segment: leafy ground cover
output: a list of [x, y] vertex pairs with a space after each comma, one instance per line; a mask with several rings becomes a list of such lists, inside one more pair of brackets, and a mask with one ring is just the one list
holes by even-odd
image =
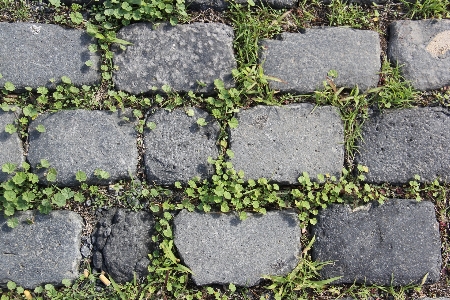
[[[160, 244], [160, 250], [150, 254], [152, 262], [147, 278], [120, 285], [111, 280], [111, 285], [105, 286], [98, 273], [93, 272], [88, 261], [82, 263], [80, 279], [73, 283], [63, 282], [64, 287], [58, 289], [49, 284], [29, 292], [11, 282], [3, 291], [1, 299], [99, 299], [265, 299], [271, 295], [278, 299], [332, 299], [350, 296], [359, 299], [370, 297], [385, 299], [401, 299], [424, 296], [450, 296], [448, 287], [449, 227], [448, 193], [450, 185], [437, 181], [425, 184], [412, 181], [402, 186], [364, 184], [365, 166], [353, 166], [353, 157], [357, 148], [355, 141], [360, 138], [360, 128], [367, 116], [369, 108], [385, 109], [432, 105], [449, 106], [450, 92], [446, 88], [429, 92], [417, 92], [400, 76], [400, 66], [392, 66], [386, 59], [387, 25], [394, 20], [433, 18], [450, 18], [450, 5], [448, 0], [427, 0], [420, 2], [388, 2], [382, 5], [365, 5], [349, 4], [334, 0], [330, 4], [303, 0], [295, 9], [279, 10], [257, 6], [251, 1], [246, 5], [232, 3], [228, 11], [220, 13], [209, 10], [201, 12], [190, 11], [183, 1], [155, 0], [144, 6], [144, 1], [126, 0], [108, 0], [104, 4], [87, 7], [76, 4], [67, 7], [58, 0], [41, 1], [11, 0], [0, 0], [0, 22], [26, 21], [57, 24], [68, 27], [85, 29], [98, 39], [99, 45], [90, 50], [99, 52], [102, 56], [102, 82], [97, 86], [74, 87], [69, 78], [63, 78], [63, 83], [51, 91], [43, 87], [23, 93], [15, 93], [15, 87], [9, 83], [1, 87], [0, 108], [6, 111], [15, 106], [22, 108], [23, 115], [16, 124], [10, 124], [6, 130], [19, 133], [26, 148], [28, 123], [40, 113], [75, 108], [115, 110], [132, 107], [135, 117], [139, 119], [137, 129], [142, 135], [146, 112], [162, 107], [169, 109], [181, 106], [198, 106], [210, 112], [221, 123], [222, 131], [217, 142], [222, 154], [209, 162], [215, 166], [216, 173], [211, 181], [191, 180], [187, 186], [164, 187], [147, 184], [141, 161], [137, 178], [129, 182], [120, 182], [110, 186], [90, 186], [84, 183], [86, 175], [81, 172], [76, 174], [81, 187], [75, 188], [42, 187], [38, 185], [36, 176], [29, 172], [29, 165], [16, 166], [4, 165], [1, 169], [12, 174], [12, 179], [0, 185], [0, 210], [10, 218], [8, 224], [13, 228], [16, 224], [14, 213], [21, 210], [38, 209], [44, 213], [54, 209], [69, 209], [80, 213], [88, 223], [83, 234], [88, 235], [94, 227], [94, 210], [99, 207], [122, 207], [151, 210], [158, 219], [157, 234], [153, 239]], [[313, 238], [309, 234], [310, 225], [315, 224], [318, 210], [332, 203], [348, 203], [355, 206], [368, 201], [382, 201], [392, 197], [432, 200], [435, 204], [442, 238], [443, 267], [441, 282], [431, 286], [388, 287], [352, 285], [333, 286], [319, 278], [318, 272], [324, 263], [312, 261], [308, 251], [313, 245]], [[172, 212], [183, 208], [193, 210], [237, 211], [244, 220], [248, 211], [264, 212], [270, 209], [295, 208], [302, 223], [303, 247], [302, 259], [296, 269], [286, 277], [268, 278], [257, 288], [238, 288], [233, 285], [200, 287], [194, 286], [189, 280], [189, 271], [180, 262], [176, 255], [171, 228]], [[346, 158], [342, 179], [320, 176], [315, 182], [306, 174], [302, 174], [296, 187], [287, 187], [274, 184], [263, 178], [255, 181], [244, 181], [242, 173], [225, 160], [234, 154], [228, 149], [226, 126], [238, 126], [232, 115], [238, 110], [259, 104], [274, 105], [287, 104], [302, 101], [337, 106], [344, 121]], [[197, 22], [220, 22], [233, 26], [235, 33], [234, 45], [238, 68], [232, 72], [237, 82], [236, 88], [225, 89], [222, 82], [215, 81], [217, 96], [209, 97], [193, 93], [180, 95], [165, 86], [166, 95], [131, 95], [114, 89], [112, 81], [112, 44], [126, 48], [127, 42], [116, 38], [116, 33], [122, 26], [139, 21], [182, 23]], [[337, 74], [331, 71], [321, 90], [309, 95], [281, 95], [267, 86], [270, 78], [264, 75], [258, 61], [258, 40], [271, 37], [283, 31], [295, 32], [303, 28], [322, 26], [347, 26], [378, 31], [382, 40], [383, 64], [378, 87], [369, 91], [347, 90], [335, 86], [333, 80]], [[48, 169], [47, 180], [51, 181], [55, 171], [46, 161], [41, 161], [42, 167]], [[98, 169], [98, 176], [105, 178], [109, 175]], [[142, 154], [142, 136], [138, 137], [138, 145]]]

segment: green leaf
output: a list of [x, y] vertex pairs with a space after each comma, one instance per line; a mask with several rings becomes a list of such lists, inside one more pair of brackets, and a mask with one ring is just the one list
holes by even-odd
[[109, 173], [105, 171], [100, 169], [96, 169], [94, 172], [94, 176], [95, 175], [100, 179], [108, 179], [110, 177]]
[[85, 182], [87, 180], [87, 176], [86, 173], [80, 170], [80, 172], [79, 170], [76, 174], [76, 180], [80, 182]]
[[37, 131], [41, 133], [47, 132], [46, 131], [45, 127], [41, 124], [39, 124], [36, 128]]
[[57, 8], [61, 6], [60, 0], [49, 0], [49, 3]]
[[230, 283], [229, 285], [229, 289], [233, 294], [236, 290], [236, 286], [232, 283]]
[[10, 290], [14, 290], [16, 287], [16, 283], [11, 281], [8, 281], [7, 284], [7, 288]]
[[5, 131], [10, 134], [12, 134], [18, 131], [17, 130], [17, 129], [15, 125], [11, 124], [7, 124], [5, 127]]
[[89, 67], [93, 66], [93, 62], [90, 60], [89, 60], [85, 62], [85, 65]]
[[36, 197], [35, 193], [31, 191], [27, 191], [23, 193], [22, 194], [22, 199], [23, 199], [28, 202], [29, 202], [33, 201]]
[[30, 104], [23, 108], [23, 114], [28, 117], [34, 118], [38, 114], [37, 109], [32, 105]]
[[28, 177], [26, 173], [24, 172], [17, 172], [12, 179], [15, 184], [20, 186]]
[[196, 114], [195, 113], [193, 109], [188, 109], [186, 112], [187, 115], [191, 117], [192, 117]]
[[149, 130], [154, 130], [156, 127], [156, 123], [152, 122], [148, 122], [147, 124], [147, 128], [151, 129]]
[[239, 216], [240, 220], [246, 220], [247, 219], [247, 215], [246, 212], [242, 211], [240, 213], [239, 211]]
[[41, 159], [40, 162], [40, 166], [43, 168], [48, 168], [50, 167], [50, 163], [45, 159]]
[[16, 192], [9, 190], [5, 191], [4, 191], [3, 197], [8, 201], [11, 202], [15, 202], [17, 198], [17, 196]]
[[34, 289], [34, 293], [38, 294], [43, 292], [43, 287], [41, 286], [39, 286]]
[[207, 123], [204, 118], [199, 118], [196, 123], [200, 126], [204, 126], [208, 124]]
[[59, 192], [55, 194], [52, 199], [52, 203], [58, 206], [58, 207], [62, 207], [66, 205], [66, 197], [61, 193]]
[[[17, 218], [9, 218], [7, 222], [7, 226], [11, 228], [13, 228], [17, 227], [19, 223]], [[11, 289], [9, 285], [9, 281], [8, 284], [8, 288]], [[13, 287], [12, 289], [14, 289]]]
[[5, 90], [9, 91], [10, 92], [14, 91], [15, 90], [15, 86], [10, 82], [6, 82], [4, 85]]
[[49, 168], [46, 177], [47, 181], [51, 182], [55, 182], [57, 177], [57, 172], [55, 168]]
[[74, 194], [74, 200], [77, 202], [81, 203], [85, 201], [85, 197], [84, 196], [81, 192], [78, 192]]
[[71, 21], [75, 24], [77, 24], [77, 25], [82, 23], [83, 21], [83, 17], [81, 13], [79, 12], [71, 12], [69, 16], [70, 16]]
[[66, 84], [70, 84], [72, 83], [70, 78], [66, 76], [62, 76], [61, 79], [62, 82]]
[[6, 163], [2, 165], [2, 171], [8, 174], [10, 174], [14, 172], [16, 168], [16, 165], [12, 163]]
[[232, 150], [228, 149], [226, 151], [227, 156], [231, 159], [234, 158], [234, 152]]
[[238, 126], [238, 120], [234, 117], [233, 116], [230, 120], [229, 122], [228, 120], [228, 124], [233, 130], [233, 128], [237, 128]]
[[38, 208], [39, 212], [43, 214], [48, 214], [51, 210], [52, 209], [50, 201], [48, 199], [44, 199], [41, 203]]
[[71, 280], [67, 279], [63, 279], [62, 282], [62, 284], [66, 287], [70, 287], [72, 284]]

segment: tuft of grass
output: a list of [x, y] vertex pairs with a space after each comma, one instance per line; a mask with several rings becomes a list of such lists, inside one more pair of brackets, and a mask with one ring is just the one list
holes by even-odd
[[450, 18], [450, 0], [417, 0], [413, 2], [405, 0], [401, 0], [405, 7], [407, 11], [406, 18], [417, 19], [423, 19], [436, 18], [440, 19], [443, 18]]
[[332, 0], [329, 5], [329, 12], [327, 16], [330, 26], [348, 26], [354, 28], [361, 28], [366, 27], [370, 25], [370, 18], [363, 8], [360, 5], [351, 3], [351, 5], [341, 0]]

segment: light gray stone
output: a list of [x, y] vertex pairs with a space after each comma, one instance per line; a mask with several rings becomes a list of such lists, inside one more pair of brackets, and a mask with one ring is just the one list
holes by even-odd
[[[63, 110], [56, 113], [40, 115], [29, 125], [29, 142], [28, 159], [34, 172], [38, 174], [42, 183], [46, 183], [45, 176], [47, 169], [37, 169], [41, 159], [46, 159], [57, 172], [56, 184], [62, 186], [74, 186], [79, 184], [75, 177], [78, 170], [87, 173], [87, 184], [105, 184], [122, 179], [128, 179], [136, 176], [138, 160], [138, 153], [136, 143], [136, 132], [132, 121], [131, 111], [119, 111], [115, 113], [104, 111], [70, 110]], [[110, 176], [108, 179], [100, 179], [94, 174], [96, 169], [108, 172]], [[36, 126], [43, 125], [46, 131], [42, 133], [38, 132]]]
[[444, 180], [450, 179], [450, 159], [448, 150], [450, 146], [450, 114], [447, 108], [431, 107], [385, 111], [381, 113], [374, 113], [364, 124], [362, 128], [362, 141], [356, 157], [356, 163], [369, 167], [369, 171], [366, 175], [366, 181], [377, 183], [385, 182], [394, 183], [405, 183], [414, 179], [414, 175], [419, 175], [422, 181], [431, 181], [437, 178]]
[[[186, 3], [189, 9], [198, 10], [205, 10], [211, 8], [219, 11], [223, 11], [229, 9], [230, 5], [229, 6], [229, 1], [225, 0], [187, 0]], [[289, 8], [296, 6], [297, 2], [292, 0], [258, 0], [254, 2], [258, 5], [262, 5], [267, 6], [278, 9]], [[240, 4], [245, 4], [249, 2], [246, 0], [237, 0], [233, 2]]]
[[0, 287], [6, 287], [7, 281], [12, 281], [25, 288], [31, 288], [48, 283], [59, 286], [63, 279], [75, 280], [78, 276], [78, 270], [81, 259], [80, 248], [83, 222], [81, 217], [76, 213], [68, 211], [53, 211], [47, 215], [43, 215], [33, 210], [15, 214], [19, 221], [19, 225], [13, 229], [7, 226], [7, 220], [0, 213]]
[[8, 163], [12, 163], [19, 167], [25, 161], [22, 147], [22, 143], [17, 133], [11, 134], [5, 131], [6, 125], [11, 124], [15, 124], [17, 127], [16, 120], [20, 114], [18, 108], [14, 113], [13, 111], [5, 112], [0, 109], [0, 182], [6, 181], [10, 176], [6, 173], [1, 170], [1, 165]]
[[[34, 23], [0, 23], [0, 73], [4, 76], [0, 80], [0, 87], [7, 82], [12, 82], [19, 91], [28, 86], [34, 88], [41, 86], [53, 88], [60, 83], [61, 76], [68, 76], [74, 85], [92, 85], [100, 82], [100, 74], [99, 70], [100, 58], [99, 53], [91, 53], [88, 49], [88, 45], [97, 43], [85, 31], [73, 29], [66, 29], [58, 25]], [[90, 68], [84, 64], [87, 60], [94, 62]], [[51, 78], [55, 79], [55, 83], [50, 82]]]
[[380, 41], [378, 33], [373, 31], [361, 30], [339, 27], [327, 27], [323, 28], [306, 29], [303, 33], [282, 33], [279, 40], [263, 40], [260, 61], [262, 63], [265, 75], [275, 77], [278, 81], [273, 80], [269, 82], [270, 87], [283, 92], [300, 93], [307, 93], [323, 89], [323, 83], [326, 79], [327, 73], [331, 70], [337, 71], [338, 76], [334, 81], [337, 86], [352, 88], [357, 85], [363, 91], [378, 85], [380, 65]]
[[134, 94], [145, 93], [162, 92], [162, 86], [167, 85], [177, 92], [186, 92], [191, 91], [211, 94], [214, 90], [214, 79], [221, 79], [228, 88], [234, 86], [234, 81], [231, 74], [232, 69], [236, 68], [232, 45], [234, 35], [232, 28], [223, 24], [203, 23], [197, 23], [172, 26], [166, 23], [158, 25], [147, 23], [138, 23], [122, 28], [118, 33], [118, 37], [132, 43], [125, 51], [117, 49], [114, 58], [114, 65], [119, 68], [114, 74], [113, 80], [117, 88]]
[[316, 238], [312, 252], [312, 259], [322, 261], [334, 261], [333, 264], [325, 266], [321, 271], [322, 279], [343, 276], [332, 284], [349, 283], [361, 283], [394, 286], [420, 283], [427, 273], [426, 284], [437, 282], [440, 278], [441, 258], [439, 228], [435, 215], [435, 209], [432, 202], [424, 201], [390, 199], [384, 204], [372, 203], [352, 210], [348, 205], [332, 205], [318, 214], [318, 223], [313, 228], [313, 234]]
[[[176, 109], [171, 112], [162, 109], [149, 116], [147, 120], [147, 128], [144, 134], [145, 155], [144, 159], [146, 167], [147, 181], [159, 184], [170, 185], [178, 181], [184, 183], [196, 176], [204, 179], [214, 175], [214, 169], [212, 165], [207, 162], [208, 157], [217, 158], [218, 154], [218, 148], [216, 144], [220, 130], [220, 126], [216, 120], [206, 112], [197, 108], [185, 108], [183, 109]], [[197, 119], [203, 118], [208, 123], [204, 126], [197, 125]], [[148, 129], [150, 122], [156, 123], [156, 128], [152, 130]], [[187, 114], [188, 111], [195, 113], [192, 117]]]
[[253, 214], [249, 213], [246, 221], [241, 221], [236, 214], [206, 213], [190, 212], [183, 210], [174, 218], [174, 243], [183, 261], [193, 272], [192, 278], [197, 285], [216, 284], [226, 284], [231, 283], [241, 286], [252, 286], [258, 284], [263, 275], [285, 275], [294, 269], [298, 262], [298, 258], [301, 252], [300, 239], [301, 234], [298, 219], [295, 213], [288, 211], [279, 211], [269, 212], [265, 215]]
[[409, 80], [416, 89], [423, 90], [430, 90], [439, 88], [450, 85], [450, 20], [441, 20], [431, 19], [429, 20], [403, 20], [393, 22], [390, 26], [390, 37], [388, 45], [388, 56], [391, 61], [401, 66], [402, 74], [406, 80]]
[[336, 108], [329, 106], [316, 107], [312, 104], [305, 103], [277, 107], [271, 106], [258, 106], [235, 114], [239, 124], [237, 128], [230, 130], [230, 149], [234, 152], [234, 156], [231, 160], [236, 170], [243, 170], [247, 179], [257, 179], [263, 177], [267, 178], [274, 182], [293, 184], [298, 183], [298, 178], [303, 172], [307, 172], [311, 178], [315, 178], [319, 174], [328, 174], [340, 177], [344, 161], [344, 138], [342, 121]]
[[152, 240], [152, 236], [156, 233], [154, 228], [155, 222], [151, 213], [143, 211], [136, 212], [120, 209], [111, 209], [104, 212], [97, 225], [96, 230], [93, 235], [95, 239], [94, 245], [97, 250], [94, 254], [93, 261], [96, 268], [106, 271], [116, 282], [123, 283], [133, 281], [135, 272], [138, 279], [144, 277], [148, 272], [148, 266], [150, 262], [147, 255], [156, 249], [156, 245]]

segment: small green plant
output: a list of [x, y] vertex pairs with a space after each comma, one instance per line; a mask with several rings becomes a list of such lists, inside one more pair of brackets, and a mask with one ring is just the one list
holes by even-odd
[[447, 0], [417, 0], [414, 2], [403, 0], [400, 1], [405, 5], [407, 12], [407, 17], [413, 19], [418, 19], [439, 18], [437, 19], [446, 18], [450, 18], [450, 2]]
[[329, 6], [329, 14], [327, 15], [330, 26], [349, 26], [353, 28], [363, 28], [369, 26], [370, 22], [370, 18], [361, 6], [353, 3], [349, 4], [343, 1], [339, 0], [332, 0]]

